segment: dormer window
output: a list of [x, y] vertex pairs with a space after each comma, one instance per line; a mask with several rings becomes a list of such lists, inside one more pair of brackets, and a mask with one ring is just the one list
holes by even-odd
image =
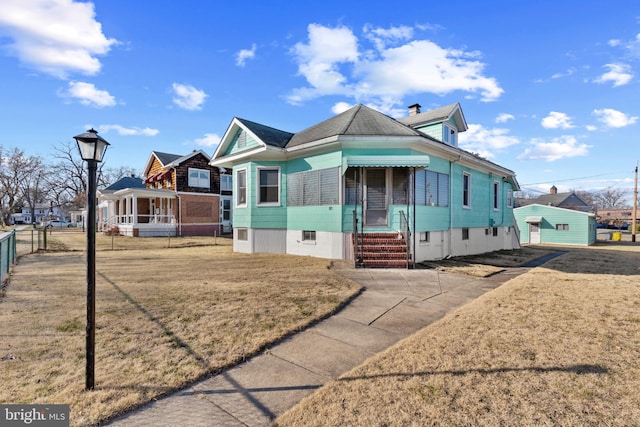
[[457, 147], [457, 139], [456, 130], [452, 127], [446, 124], [443, 124], [443, 142], [452, 146]]

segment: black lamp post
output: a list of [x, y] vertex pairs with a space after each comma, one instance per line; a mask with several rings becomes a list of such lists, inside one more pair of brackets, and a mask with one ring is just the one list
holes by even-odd
[[106, 148], [110, 145], [106, 140], [99, 136], [97, 131], [91, 129], [86, 132], [75, 137], [82, 159], [86, 161], [88, 166], [88, 179], [87, 202], [88, 211], [87, 218], [87, 313], [86, 336], [86, 371], [85, 390], [94, 390], [95, 343], [95, 258], [96, 244], [95, 240], [96, 232], [96, 187], [97, 163], [102, 161]]

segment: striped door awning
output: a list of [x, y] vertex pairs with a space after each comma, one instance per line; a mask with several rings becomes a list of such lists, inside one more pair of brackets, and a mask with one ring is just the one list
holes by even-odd
[[343, 174], [348, 167], [416, 167], [420, 168], [429, 166], [430, 160], [429, 156], [425, 155], [397, 155], [393, 156], [375, 155], [363, 155], [359, 156], [348, 156], [343, 158]]

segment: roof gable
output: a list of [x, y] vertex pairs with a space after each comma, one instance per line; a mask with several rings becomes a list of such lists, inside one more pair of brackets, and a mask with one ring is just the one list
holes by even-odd
[[468, 126], [459, 103], [454, 103], [439, 108], [420, 113], [407, 117], [399, 119], [399, 122], [411, 127], [414, 128], [440, 122], [452, 122], [456, 125], [458, 132], [463, 132], [467, 130]]
[[292, 133], [284, 131], [244, 119], [238, 118], [237, 120], [241, 123], [258, 138], [265, 144], [281, 148], [287, 144], [293, 135]]
[[422, 136], [418, 131], [414, 130], [392, 118], [384, 114], [363, 105], [359, 104], [338, 115], [317, 124], [295, 134], [287, 144], [287, 148], [335, 136], [346, 135], [351, 135], [402, 136]]
[[210, 158], [203, 150], [194, 150], [186, 155], [181, 155], [152, 151], [150, 156], [144, 169], [143, 175], [147, 176], [155, 161], [159, 163], [162, 169], [166, 168], [175, 167], [195, 156], [201, 155], [205, 157], [208, 162]]

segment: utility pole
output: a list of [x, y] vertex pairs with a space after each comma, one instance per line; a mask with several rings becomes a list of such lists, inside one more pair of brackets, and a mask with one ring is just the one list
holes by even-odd
[[633, 201], [632, 227], [632, 242], [636, 242], [636, 232], [637, 228], [636, 224], [637, 216], [637, 211], [638, 189], [638, 161], [635, 168], [634, 188]]

